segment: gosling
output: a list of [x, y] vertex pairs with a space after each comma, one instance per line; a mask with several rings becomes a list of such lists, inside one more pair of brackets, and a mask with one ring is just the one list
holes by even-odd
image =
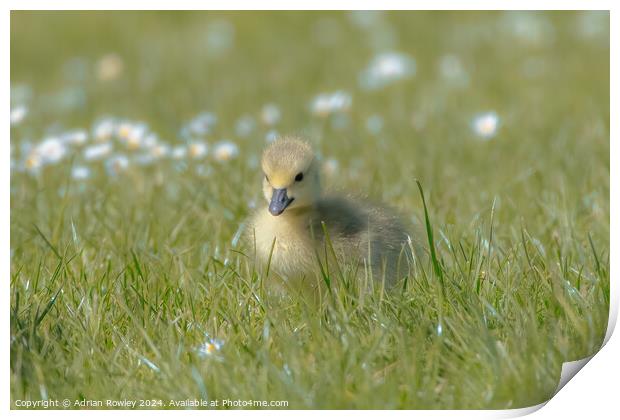
[[321, 191], [319, 163], [308, 143], [296, 138], [282, 138], [269, 145], [263, 153], [261, 164], [264, 175], [262, 183], [263, 193], [268, 205], [258, 209], [251, 219], [248, 240], [254, 244], [257, 262], [263, 266], [269, 265], [270, 272], [274, 271], [285, 280], [302, 280], [320, 272], [318, 263], [324, 257], [323, 264], [331, 269], [334, 261], [351, 263], [357, 278], [371, 274], [373, 279], [391, 285], [408, 274], [408, 265], [413, 254], [419, 252], [418, 246], [410, 238], [404, 223], [392, 210], [357, 199], [339, 196], [323, 196]]

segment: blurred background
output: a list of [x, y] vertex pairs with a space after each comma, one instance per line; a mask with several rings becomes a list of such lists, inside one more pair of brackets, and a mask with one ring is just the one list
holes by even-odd
[[[574, 201], [605, 192], [584, 185], [594, 164], [608, 167], [609, 72], [609, 21], [607, 12], [358, 12], [13, 12], [11, 30], [11, 69], [12, 173], [53, 179], [70, 160], [75, 177], [87, 185], [107, 174], [171, 163], [177, 174], [220, 174], [229, 178], [220, 182], [232, 183], [248, 179], [256, 170], [257, 157], [264, 144], [282, 134], [301, 134], [317, 144], [330, 168], [338, 170], [338, 186], [352, 187], [359, 182], [370, 187], [369, 194], [383, 193], [405, 205], [409, 202], [396, 196], [415, 193], [409, 182], [399, 183], [404, 178], [421, 178], [430, 189], [441, 184], [441, 203], [456, 205], [457, 192], [472, 191], [458, 211], [472, 215], [501, 189], [537, 175], [545, 185], [557, 187], [563, 181], [581, 189]], [[229, 168], [215, 168], [207, 156], [240, 162]], [[13, 190], [27, 187], [14, 179]], [[88, 150], [95, 143], [110, 145]]]

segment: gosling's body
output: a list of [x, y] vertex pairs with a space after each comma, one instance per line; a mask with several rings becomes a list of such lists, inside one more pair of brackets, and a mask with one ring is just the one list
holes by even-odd
[[297, 278], [307, 276], [318, 269], [317, 260], [323, 261], [326, 252], [331, 257], [331, 249], [326, 241], [323, 224], [329, 236], [329, 243], [333, 249], [339, 262], [360, 264], [360, 275], [365, 275], [366, 269], [372, 269], [373, 277], [377, 280], [381, 280], [385, 274], [386, 282], [391, 283], [400, 275], [399, 271], [404, 274], [407, 267], [408, 257], [411, 251], [408, 247], [406, 230], [399, 218], [386, 209], [361, 201], [336, 197], [320, 198], [313, 207], [304, 211], [295, 211], [274, 218], [265, 208], [255, 215], [252, 225], [255, 235], [257, 257], [262, 264], [266, 264], [271, 256], [270, 269], [287, 278]]
[[309, 146], [297, 139], [283, 139], [272, 144], [264, 153], [262, 165], [266, 176], [263, 185], [264, 197], [270, 202], [269, 207], [259, 209], [252, 218], [250, 233], [258, 261], [286, 279], [296, 279], [309, 278], [319, 271], [319, 261], [333, 268], [333, 257], [350, 266], [357, 266], [357, 277], [371, 274], [375, 280], [390, 284], [407, 275], [412, 249], [404, 222], [391, 210], [360, 199], [338, 196], [323, 196], [320, 191], [318, 171], [318, 165]]

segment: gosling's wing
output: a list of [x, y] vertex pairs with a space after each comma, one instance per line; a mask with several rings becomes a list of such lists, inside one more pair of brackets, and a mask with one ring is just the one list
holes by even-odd
[[387, 252], [394, 252], [399, 254], [406, 249], [408, 256], [413, 252], [417, 258], [421, 258], [425, 253], [423, 240], [424, 240], [423, 230], [417, 220], [405, 218], [400, 212], [390, 207], [376, 204], [369, 204], [370, 224], [374, 245]]
[[368, 212], [354, 201], [345, 198], [335, 197], [329, 197], [321, 199], [317, 204], [314, 215], [311, 220], [310, 228], [312, 233], [316, 239], [323, 239], [324, 234], [323, 223], [330, 237], [333, 242], [338, 242], [345, 241], [354, 242], [363, 234], [368, 231]]

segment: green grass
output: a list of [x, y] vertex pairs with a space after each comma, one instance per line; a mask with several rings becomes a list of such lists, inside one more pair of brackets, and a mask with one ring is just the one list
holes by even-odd
[[[90, 164], [94, 177], [82, 183], [71, 178], [71, 167], [82, 163], [78, 152], [34, 175], [14, 168], [11, 174], [11, 406], [18, 399], [176, 399], [287, 400], [290, 408], [516, 408], [539, 403], [551, 396], [558, 382], [562, 362], [589, 356], [599, 349], [606, 329], [609, 303], [609, 59], [608, 17], [603, 16], [602, 34], [579, 31], [588, 18], [571, 12], [539, 15], [541, 38], [519, 38], [503, 13], [391, 13], [371, 29], [360, 29], [346, 14], [296, 13], [112, 13], [16, 13], [11, 14], [11, 84], [32, 87], [28, 118], [11, 129], [12, 158], [19, 162], [19, 146], [52, 130], [90, 126], [102, 114], [142, 120], [172, 144], [182, 143], [177, 133], [182, 123], [205, 108], [218, 114], [218, 125], [205, 141], [229, 138], [239, 144], [240, 157], [228, 162], [163, 160], [150, 168], [132, 165], [120, 176], [108, 176], [101, 163]], [[328, 189], [359, 192], [392, 204], [408, 217], [426, 221], [434, 258], [411, 268], [410, 277], [391, 291], [365, 287], [329, 272], [330, 287], [316, 304], [294, 291], [285, 295], [265, 286], [265, 274], [256, 270], [249, 245], [236, 242], [252, 201], [263, 206], [257, 160], [270, 128], [261, 123], [247, 139], [235, 136], [234, 123], [241, 114], [258, 115], [264, 103], [276, 103], [283, 113], [277, 132], [305, 135], [325, 157], [337, 158], [340, 170], [324, 179]], [[377, 45], [412, 55], [417, 61], [417, 76], [376, 91], [360, 90], [356, 76], [375, 55]], [[345, 128], [309, 113], [308, 104], [317, 93], [342, 89], [354, 98]], [[207, 53], [205, 32], [222, 18], [234, 25], [234, 46], [218, 55]], [[441, 56], [457, 53], [468, 73], [469, 83], [458, 87], [442, 79], [437, 68]], [[495, 138], [479, 141], [469, 126], [475, 113], [494, 109], [502, 120]], [[93, 77], [96, 60], [113, 51], [124, 59], [125, 69], [117, 81], [103, 82]], [[225, 342], [212, 356], [200, 357], [197, 351], [207, 335]], [[382, 115], [384, 126], [379, 134], [369, 134], [365, 123], [372, 114]], [[80, 81], [66, 64], [76, 56], [86, 70]]]

